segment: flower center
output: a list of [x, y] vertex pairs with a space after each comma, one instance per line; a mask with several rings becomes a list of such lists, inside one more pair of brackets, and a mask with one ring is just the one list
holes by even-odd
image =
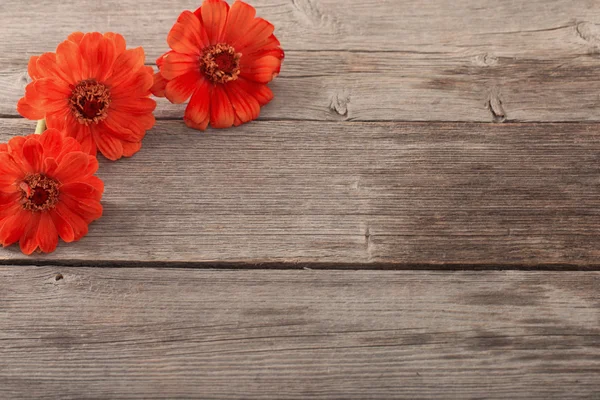
[[31, 211], [42, 211], [54, 208], [58, 202], [59, 189], [59, 185], [58, 181], [40, 174], [33, 174], [26, 177], [19, 185], [22, 193], [21, 202], [24, 209]]
[[205, 48], [200, 60], [200, 70], [209, 79], [214, 83], [224, 83], [236, 80], [240, 72], [239, 63], [241, 55], [240, 53], [236, 53], [234, 48], [226, 44], [218, 44]]
[[69, 102], [72, 113], [73, 112], [79, 123], [87, 125], [94, 123], [96, 124], [106, 118], [109, 106], [111, 102], [110, 92], [107, 86], [92, 80], [85, 80], [78, 83], [73, 90]]

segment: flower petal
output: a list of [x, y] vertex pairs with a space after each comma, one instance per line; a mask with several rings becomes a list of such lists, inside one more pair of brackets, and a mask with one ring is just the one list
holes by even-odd
[[165, 93], [166, 87], [169, 81], [164, 78], [160, 72], [154, 74], [153, 79], [154, 77], [154, 82], [152, 87], [151, 90], [152, 94], [157, 97], [165, 97]]
[[255, 97], [261, 106], [268, 104], [274, 97], [272, 92], [267, 85], [254, 82], [241, 78], [237, 80], [238, 85], [247, 93]]
[[49, 214], [51, 217], [58, 234], [64, 242], [69, 243], [74, 241], [75, 235], [72, 227], [67, 220], [60, 215], [56, 210], [50, 210]]
[[137, 48], [127, 50], [118, 56], [113, 65], [111, 74], [107, 77], [106, 82], [109, 85], [114, 88], [120, 86], [124, 82], [130, 80], [132, 75], [136, 73], [144, 66], [145, 56], [142, 46]]
[[40, 135], [39, 142], [43, 148], [45, 157], [58, 157], [62, 148], [63, 140], [61, 132], [59, 130], [50, 128], [45, 131]]
[[5, 220], [4, 223], [0, 229], [0, 241], [5, 247], [14, 243], [20, 239], [25, 231], [28, 225], [29, 220], [33, 213], [27, 211], [20, 207], [19, 211]]
[[79, 45], [86, 69], [84, 79], [95, 79], [99, 81], [104, 81], [111, 72], [116, 56], [115, 45], [113, 41], [106, 38], [101, 34], [97, 32], [91, 32], [84, 35]]
[[92, 130], [93, 137], [99, 151], [108, 159], [113, 161], [117, 160], [123, 156], [123, 148], [122, 141], [117, 138], [111, 134], [106, 130], [102, 131], [97, 129]]
[[140, 141], [138, 142], [122, 142], [123, 150], [123, 156], [126, 157], [130, 157], [132, 156], [140, 150], [142, 146], [142, 142]]
[[213, 128], [228, 128], [233, 125], [235, 114], [230, 100], [222, 85], [217, 85], [212, 89], [210, 104], [210, 123]]
[[43, 119], [45, 115], [44, 111], [38, 108], [33, 107], [27, 100], [25, 96], [18, 101], [17, 106], [17, 112], [22, 116], [28, 119], [32, 120], [36, 120]]
[[39, 58], [39, 56], [31, 56], [28, 65], [28, 73], [29, 77], [33, 80], [41, 78], [41, 74], [37, 71], [37, 67], [36, 65]]
[[209, 40], [211, 45], [214, 45], [222, 42], [223, 33], [227, 19], [229, 8], [228, 4], [222, 0], [205, 0], [200, 8], [201, 18]]
[[86, 169], [89, 163], [89, 155], [83, 152], [76, 151], [65, 154], [58, 166], [54, 174], [54, 177], [64, 184], [66, 184], [77, 179]]
[[167, 36], [167, 42], [170, 48], [179, 53], [200, 55], [203, 48], [209, 45], [208, 37], [200, 21], [196, 15], [189, 11], [183, 11]]
[[260, 83], [268, 83], [279, 74], [281, 65], [281, 59], [278, 58], [271, 55], [267, 55], [262, 57], [251, 60], [251, 63], [243, 64], [241, 62], [241, 76], [247, 79]]
[[65, 194], [75, 199], [93, 199], [99, 201], [102, 196], [102, 192], [100, 192], [93, 186], [89, 184], [82, 182], [71, 182], [60, 187], [61, 194]]
[[204, 79], [198, 69], [179, 76], [168, 82], [165, 92], [167, 98], [171, 103], [180, 104], [189, 99]]
[[238, 52], [245, 53], [246, 48], [256, 43], [260, 43], [265, 41], [273, 34], [274, 28], [272, 24], [265, 20], [261, 18], [255, 18], [249, 29], [237, 40], [231, 44]]
[[63, 202], [59, 202], [54, 210], [55, 213], [70, 226], [73, 231], [73, 236], [72, 240], [66, 240], [71, 238], [69, 237], [65, 238], [62, 233], [69, 234], [68, 230], [62, 225], [60, 223], [55, 224], [59, 229], [59, 233], [65, 242], [70, 242], [79, 240], [88, 233], [88, 223], [79, 215], [69, 209]]
[[245, 123], [258, 118], [260, 111], [260, 105], [254, 97], [245, 92], [238, 82], [234, 81], [224, 86], [228, 95], [235, 112], [241, 123]]
[[[59, 44], [56, 51], [56, 60], [62, 71], [68, 71], [70, 74], [73, 82], [78, 82], [84, 79], [84, 63], [80, 48], [79, 43], [72, 40], [66, 40]], [[81, 34], [81, 38], [83, 38], [83, 34]]]
[[175, 53], [171, 53], [164, 57], [162, 66], [160, 70], [163, 77], [168, 80], [174, 79], [176, 77], [199, 69], [199, 61], [198, 56], [194, 55]]
[[27, 140], [23, 146], [23, 155], [30, 167], [32, 172], [40, 172], [43, 167], [43, 155], [44, 151], [42, 146], [39, 141], [32, 138]]
[[30, 217], [23, 233], [20, 239], [20, 247], [22, 252], [26, 255], [31, 255], [35, 251], [38, 246], [37, 238], [37, 234], [41, 213], [37, 212], [32, 212], [34, 213], [30, 213]]
[[[193, 94], [185, 111], [184, 118], [186, 124], [195, 128], [195, 129], [205, 130], [208, 123], [209, 122], [203, 123], [209, 119], [210, 101], [210, 90], [211, 86], [207, 80], [202, 80], [199, 87]], [[205, 127], [202, 129], [201, 126]]]
[[234, 43], [247, 32], [252, 25], [255, 17], [256, 11], [253, 7], [248, 4], [241, 1], [237, 1], [231, 6], [223, 35], [223, 41], [226, 43]]
[[37, 242], [41, 251], [46, 253], [50, 253], [54, 251], [58, 244], [58, 233], [54, 223], [51, 217], [48, 212], [41, 212], [40, 215], [40, 220], [38, 226], [36, 237]]
[[104, 32], [104, 37], [112, 41], [113, 41], [115, 48], [115, 52], [117, 56], [118, 56], [124, 52], [125, 52], [126, 48], [126, 42], [124, 38], [121, 34], [110, 32], [106, 32], [105, 34]]

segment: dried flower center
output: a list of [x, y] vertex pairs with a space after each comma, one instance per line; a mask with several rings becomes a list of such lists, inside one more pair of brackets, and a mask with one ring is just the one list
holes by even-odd
[[241, 57], [241, 53], [236, 53], [234, 48], [226, 44], [217, 44], [204, 49], [200, 62], [200, 66], [201, 72], [205, 74], [213, 83], [224, 83], [236, 80], [240, 72], [239, 61]]
[[92, 80], [85, 80], [78, 83], [73, 90], [69, 102], [71, 109], [79, 123], [87, 125], [100, 122], [105, 119], [111, 102], [110, 91], [107, 86]]
[[40, 174], [33, 174], [26, 177], [19, 185], [22, 193], [21, 202], [24, 209], [31, 211], [42, 211], [54, 208], [58, 202], [59, 189], [59, 185], [58, 181]]

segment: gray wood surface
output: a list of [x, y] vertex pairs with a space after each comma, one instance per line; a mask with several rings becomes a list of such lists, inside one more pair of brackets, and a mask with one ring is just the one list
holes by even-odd
[[[596, 267], [600, 255], [599, 208], [600, 131], [592, 124], [465, 124], [391, 123], [255, 122], [233, 130], [203, 133], [187, 129], [181, 121], [160, 121], [144, 142], [144, 149], [133, 158], [115, 163], [103, 161], [99, 173], [105, 182], [104, 217], [92, 225], [88, 236], [78, 243], [63, 245], [52, 255], [33, 257], [38, 260], [85, 261], [171, 262], [260, 264], [267, 263], [310, 263], [375, 266], [383, 264], [404, 265], [487, 265]], [[19, 119], [0, 120], [0, 141], [31, 128], [31, 124]], [[14, 246], [0, 253], [2, 260], [29, 260]]]
[[[259, 15], [274, 23], [287, 56], [281, 77], [273, 85], [276, 95], [274, 102], [264, 109], [262, 119], [385, 121], [412, 120], [423, 121], [599, 121], [600, 81], [597, 56], [600, 45], [600, 10], [595, 1], [534, 0], [528, 1], [449, 1], [393, 0], [345, 1], [341, 8], [338, 0], [261, 0], [253, 2]], [[148, 0], [135, 1], [135, 7], [128, 1], [79, 1], [75, 7], [71, 2], [3, 0], [0, 10], [0, 21], [5, 39], [0, 46], [0, 115], [16, 115], [14, 104], [23, 93], [28, 56], [51, 50], [73, 30], [114, 30], [123, 33], [131, 46], [145, 46], [150, 64], [167, 49], [165, 36], [181, 10], [195, 7], [196, 3], [182, 0], [163, 2]], [[181, 118], [183, 106], [172, 106], [162, 100], [157, 115], [164, 118]], [[43, 35], [39, 35], [38, 26], [44, 26]], [[32, 7], [45, 12], [31, 12]]]
[[600, 395], [600, 290], [600, 272], [557, 272], [305, 271], [244, 271], [120, 268], [13, 267], [0, 267], [0, 398], [122, 398], [201, 398], [430, 399], [597, 399]]
[[[170, 398], [519, 399], [600, 399], [600, 7], [597, 0], [251, 0], [259, 15], [273, 22], [287, 56], [280, 77], [271, 85], [276, 99], [262, 110], [260, 120], [236, 129], [201, 133], [187, 129], [180, 120], [184, 108], [158, 100], [157, 123], [134, 158], [114, 163], [101, 160], [100, 175], [106, 182], [105, 213], [80, 243], [61, 244], [54, 255], [25, 257], [14, 246], [0, 251], [0, 399]], [[36, 123], [19, 119], [14, 107], [28, 81], [26, 66], [30, 56], [53, 50], [71, 31], [115, 31], [124, 34], [130, 47], [145, 46], [148, 66], [167, 49], [165, 36], [182, 9], [195, 9], [202, 0], [0, 0], [0, 141], [32, 132]]]

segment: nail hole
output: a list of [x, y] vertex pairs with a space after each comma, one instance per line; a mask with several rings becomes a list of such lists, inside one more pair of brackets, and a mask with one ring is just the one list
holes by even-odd
[[55, 275], [55, 281], [58, 281], [63, 279], [64, 278], [62, 274], [59, 273]]

